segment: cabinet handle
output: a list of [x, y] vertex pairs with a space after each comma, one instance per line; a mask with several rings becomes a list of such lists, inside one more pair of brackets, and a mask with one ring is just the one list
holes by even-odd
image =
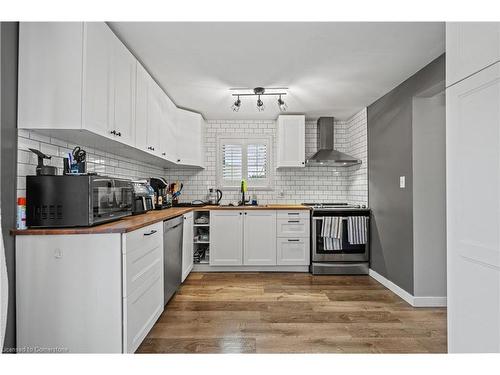
[[166, 153], [164, 152], [163, 151], [162, 156], [166, 156]]
[[298, 223], [301, 221], [299, 220], [288, 220], [288, 223]]
[[243, 213], [246, 215], [247, 215], [247, 212]]
[[242, 215], [242, 212], [240, 212], [239, 215]]
[[116, 134], [117, 136], [121, 137], [121, 132], [117, 132]]
[[116, 135], [116, 130], [113, 130], [109, 132], [111, 133], [109, 134]]
[[299, 215], [299, 213], [297, 212], [289, 212], [288, 215]]
[[298, 242], [301, 240], [297, 239], [288, 239], [288, 242]]
[[300, 163], [303, 165], [306, 163], [304, 161]]
[[147, 236], [155, 234], [157, 231], [158, 230], [152, 230], [148, 233], [144, 233], [144, 236]]
[[150, 146], [147, 148], [152, 151], [156, 150], [153, 148], [155, 147]]
[[177, 162], [181, 162], [181, 159], [177, 159]]

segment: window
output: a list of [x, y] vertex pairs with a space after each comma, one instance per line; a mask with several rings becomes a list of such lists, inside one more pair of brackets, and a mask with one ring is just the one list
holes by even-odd
[[266, 189], [270, 188], [270, 148], [271, 142], [269, 138], [223, 138], [219, 139], [218, 150], [218, 169], [219, 185], [224, 188], [232, 188], [239, 189], [242, 179], [246, 179], [247, 183], [250, 188], [257, 188]]

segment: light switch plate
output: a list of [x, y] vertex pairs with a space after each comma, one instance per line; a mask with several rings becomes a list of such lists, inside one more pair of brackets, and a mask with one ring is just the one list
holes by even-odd
[[399, 181], [400, 188], [403, 189], [405, 188], [405, 176], [400, 176]]

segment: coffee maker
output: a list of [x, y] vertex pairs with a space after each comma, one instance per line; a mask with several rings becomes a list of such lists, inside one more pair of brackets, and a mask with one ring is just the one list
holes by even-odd
[[133, 195], [133, 201], [132, 214], [135, 215], [145, 213], [150, 210], [154, 209], [154, 191], [146, 180], [138, 180], [136, 181], [132, 181]]
[[154, 197], [153, 201], [154, 205], [154, 208], [158, 210], [168, 208], [172, 206], [172, 200], [171, 195], [168, 190], [168, 182], [163, 178], [150, 177], [149, 181], [149, 185], [150, 184], [154, 191]]

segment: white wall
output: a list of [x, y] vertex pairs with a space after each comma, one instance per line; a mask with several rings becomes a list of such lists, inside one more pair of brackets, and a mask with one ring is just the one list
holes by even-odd
[[414, 97], [413, 102], [413, 124], [412, 128], [413, 146], [413, 209], [414, 296], [437, 297], [446, 297], [446, 291], [446, 162], [445, 95], [442, 93], [431, 97]]
[[[275, 166], [276, 162], [275, 146], [272, 151], [273, 163], [271, 170], [273, 174], [273, 181], [271, 189], [265, 190], [249, 191], [249, 196], [256, 193], [260, 204], [275, 203], [332, 202], [347, 202], [363, 204], [367, 204], [367, 132], [366, 109], [364, 109], [346, 121], [335, 120], [335, 148], [358, 158], [364, 162], [360, 165], [346, 168], [338, 167], [322, 167], [284, 168], [276, 170]], [[184, 183], [184, 188], [181, 201], [188, 202], [197, 199], [206, 199], [207, 187], [217, 187], [216, 150], [218, 137], [229, 134], [242, 136], [260, 134], [269, 135], [275, 139], [276, 121], [234, 120], [209, 120], [205, 134], [206, 160], [206, 168], [202, 170], [186, 170], [173, 169], [167, 170], [167, 180], [178, 180]], [[306, 121], [306, 157], [310, 156], [316, 152], [317, 128], [315, 121]], [[222, 204], [240, 200], [240, 193], [236, 190], [229, 190], [225, 189]]]

